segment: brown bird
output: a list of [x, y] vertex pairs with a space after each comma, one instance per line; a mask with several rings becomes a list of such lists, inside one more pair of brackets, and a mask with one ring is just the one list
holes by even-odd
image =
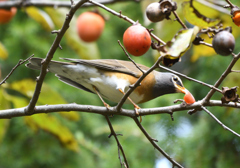
[[[109, 107], [102, 98], [115, 102], [119, 102], [122, 98], [124, 93], [128, 90], [129, 86], [135, 83], [142, 74], [142, 73], [132, 62], [128, 61], [109, 59], [90, 60], [74, 59], [65, 59], [72, 62], [66, 62], [52, 61], [49, 63], [48, 70], [53, 73], [63, 82], [67, 84], [86, 91], [89, 92], [98, 94], [101, 99], [106, 107]], [[134, 90], [125, 103], [132, 103], [136, 108], [140, 108], [134, 103], [143, 103], [165, 94], [178, 93], [182, 93], [186, 94], [186, 98], [191, 100], [192, 104], [195, 100], [187, 89], [185, 89], [180, 78], [178, 76], [171, 73], [163, 72], [159, 72], [154, 70], [148, 75], [144, 78], [140, 85]], [[40, 70], [41, 66], [42, 58], [31, 58], [26, 66], [31, 69]], [[149, 68], [143, 65], [139, 64], [138, 65], [143, 71], [147, 71]]]

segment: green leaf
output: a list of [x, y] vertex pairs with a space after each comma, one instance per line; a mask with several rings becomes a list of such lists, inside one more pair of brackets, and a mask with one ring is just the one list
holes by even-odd
[[172, 59], [176, 59], [182, 56], [190, 47], [192, 42], [195, 38], [198, 32], [199, 32], [199, 29], [196, 25], [194, 28], [188, 29], [184, 29], [179, 31], [174, 37], [171, 41], [167, 42], [167, 44], [165, 47], [166, 52], [161, 52], [160, 50], [160, 55], [166, 57], [164, 58]]
[[196, 26], [198, 26], [202, 28], [212, 27], [218, 24], [219, 24], [220, 20], [216, 19], [211, 19], [200, 13], [197, 9], [202, 9], [202, 11], [208, 12], [210, 11], [205, 9], [207, 8], [196, 8], [193, 6], [193, 2], [192, 0], [190, 1], [186, 1], [182, 3], [182, 7], [183, 13], [187, 21], [192, 24]]
[[28, 15], [33, 19], [42, 25], [44, 29], [46, 29], [48, 31], [52, 31], [54, 27], [54, 23], [53, 22], [47, 13], [44, 11], [35, 7], [27, 7], [25, 10]]
[[[65, 37], [69, 46], [83, 59], [98, 59], [100, 58], [100, 54], [96, 43], [95, 42], [91, 43], [86, 43], [84, 42], [78, 37], [76, 25], [76, 19], [75, 15], [72, 19], [70, 26], [65, 34]], [[45, 8], [45, 10], [50, 16], [55, 24], [58, 28], [61, 28], [65, 20], [66, 16], [67, 12], [68, 14], [69, 9], [63, 8], [54, 9], [52, 8]]]

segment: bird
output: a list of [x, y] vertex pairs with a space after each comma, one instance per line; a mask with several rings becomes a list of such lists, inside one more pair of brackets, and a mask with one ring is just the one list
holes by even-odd
[[[128, 61], [113, 59], [100, 59], [92, 60], [78, 59], [62, 58], [66, 62], [60, 61], [51, 61], [48, 66], [48, 71], [55, 74], [56, 77], [61, 81], [67, 84], [82, 90], [92, 93], [97, 94], [100, 98], [106, 107], [110, 106], [106, 103], [105, 103], [104, 99], [114, 102], [118, 103], [129, 88], [133, 84], [150, 68], [140, 64], [135, 65], [132, 61]], [[158, 97], [166, 94], [177, 93], [184, 93], [186, 97], [190, 92], [184, 87], [180, 77], [172, 73], [166, 72], [161, 72], [153, 70], [142, 80], [140, 86], [136, 87], [125, 102], [127, 104], [132, 103], [136, 109], [140, 109], [137, 104], [143, 103], [149, 101]], [[40, 70], [42, 64], [43, 58], [36, 58], [32, 57], [34, 58], [29, 59], [29, 63], [26, 64], [26, 67], [36, 70]], [[186, 98], [194, 99], [191, 94]]]

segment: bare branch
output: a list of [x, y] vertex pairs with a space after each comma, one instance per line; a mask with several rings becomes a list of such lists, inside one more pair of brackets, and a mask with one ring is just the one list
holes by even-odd
[[[57, 1], [41, 0], [42, 1], [36, 0], [28, 0], [23, 2], [23, 0], [17, 0], [15, 1], [5, 1], [0, 3], [0, 8], [4, 9], [8, 9], [12, 7], [16, 7], [18, 8], [34, 6], [37, 7], [54, 7], [52, 8], [64, 7], [71, 8], [72, 6], [72, 1], [74, 5], [76, 2], [72, 0], [70, 1]], [[131, 1], [129, 0], [98, 0], [99, 3], [106, 4], [110, 4], [118, 2]], [[86, 3], [82, 6], [86, 7], [88, 6], [92, 6], [94, 5], [90, 3]]]
[[186, 25], [181, 21], [183, 20], [181, 20], [176, 12], [177, 11], [173, 11], [173, 13], [175, 16], [177, 21], [181, 24], [184, 29], [188, 29]]
[[170, 157], [164, 150], [160, 148], [156, 142], [155, 142], [156, 140], [151, 137], [141, 124], [138, 120], [137, 117], [135, 117], [133, 118], [135, 122], [145, 136], [153, 146], [155, 148], [161, 153], [163, 153], [161, 154], [165, 156], [164, 157], [168, 159], [173, 165], [173, 167], [176, 166], [180, 168], [183, 168], [183, 166], [182, 166]]
[[143, 74], [145, 73], [135, 62], [129, 55], [121, 43], [119, 39], [118, 42], [120, 46], [121, 47], [128, 58]]
[[[135, 112], [135, 110], [121, 109], [121, 112], [117, 111], [118, 110], [114, 107], [109, 107], [108, 111], [107, 109], [106, 111], [106, 107], [97, 106], [85, 105], [80, 105], [73, 103], [69, 104], [48, 105], [36, 106], [35, 105], [34, 114], [49, 113], [53, 112], [70, 111], [76, 111], [80, 112], [93, 113], [105, 115], [118, 115], [130, 117], [138, 117], [138, 116]], [[240, 109], [240, 103], [230, 102], [228, 104], [224, 104], [219, 100], [211, 100], [208, 102], [203, 102], [202, 100], [196, 102], [192, 105], [182, 106], [182, 104], [167, 106], [164, 107], [150, 108], [139, 109], [139, 115], [141, 116], [159, 114], [172, 114], [173, 112], [177, 112], [186, 110], [195, 109], [200, 109], [204, 105], [205, 107], [210, 106], [216, 106], [229, 107], [236, 108]], [[4, 110], [0, 110], [0, 119], [18, 117], [24, 116], [28, 116], [29, 115], [25, 113], [25, 107], [21, 107], [23, 108], [8, 109]]]
[[[97, 6], [102, 8], [112, 14], [119, 17], [120, 18], [121, 18], [132, 24], [136, 24], [136, 22], [124, 15], [122, 15], [121, 10], [119, 13], [113, 10], [98, 2], [91, 0], [89, 0], [89, 2]], [[164, 45], [166, 45], [166, 43], [160, 39], [155, 35], [151, 32], [149, 32], [152, 37], [156, 40]]]
[[[230, 72], [231, 74], [231, 71], [233, 67], [240, 57], [240, 52], [239, 54], [234, 56], [231, 62], [225, 71], [218, 80], [215, 84], [214, 87], [216, 87], [216, 88], [220, 86], [220, 85], [227, 76]], [[204, 101], [209, 101], [212, 96], [215, 92], [215, 90], [213, 89], [211, 89], [204, 99]]]
[[0, 87], [3, 83], [7, 82], [6, 81], [12, 74], [17, 68], [18, 67], [26, 62], [34, 56], [34, 54], [32, 55], [28, 58], [24, 60], [22, 60], [20, 59], [19, 61], [13, 68], [10, 72], [3, 80], [0, 84]]
[[222, 90], [219, 89], [211, 85], [195, 79], [187, 76], [183, 74], [176, 71], [170, 69], [159, 64], [159, 68], [163, 69], [175, 74], [185, 78], [191, 81], [193, 81], [208, 87], [221, 93], [222, 93]]
[[201, 44], [212, 48], [212, 44], [207, 43], [203, 41], [198, 42]]
[[126, 100], [134, 90], [135, 88], [139, 86], [142, 80], [150, 73], [155, 69], [157, 68], [157, 66], [162, 59], [162, 57], [159, 57], [159, 58], [151, 68], [142, 75], [132, 87], [130, 87], [122, 98], [121, 100], [116, 107], [117, 111], [121, 111], [120, 110], [122, 106]]
[[46, 57], [42, 63], [42, 65], [40, 75], [38, 80], [37, 81], [37, 82], [33, 96], [28, 106], [25, 110], [26, 113], [28, 114], [33, 113], [34, 109], [35, 106], [38, 100], [38, 99], [43, 82], [44, 79], [47, 73], [47, 68], [49, 63], [53, 57], [54, 54], [57, 49], [59, 48], [61, 39], [63, 38], [63, 36], [69, 27], [70, 22], [74, 14], [78, 8], [88, 1], [89, 0], [80, 0], [76, 5], [72, 6], [69, 12], [66, 17], [65, 21], [61, 29], [57, 35], [49, 51], [46, 56]]
[[230, 6], [232, 9], [234, 6], [229, 0], [225, 0]]
[[203, 106], [202, 105], [202, 109], [208, 114], [216, 121], [219, 123], [217, 124], [220, 124], [224, 129], [229, 131], [235, 135], [239, 137], [240, 137], [240, 134], [239, 134], [232, 130], [228, 127], [224, 125], [221, 121], [216, 118], [218, 117], [216, 117], [208, 110]]
[[121, 161], [121, 157], [120, 152], [118, 153], [121, 166], [121, 168], [123, 164], [125, 167], [125, 164], [127, 168], [129, 168], [129, 165], [125, 154], [121, 144], [120, 143], [117, 137], [117, 135], [114, 130], [112, 125], [108, 116], [105, 115], [105, 117], [109, 126], [111, 133], [109, 137], [109, 138], [113, 135], [117, 143], [118, 148], [118, 152], [120, 150], [123, 156], [125, 163]]
[[240, 73], [240, 70], [231, 70], [231, 72]]

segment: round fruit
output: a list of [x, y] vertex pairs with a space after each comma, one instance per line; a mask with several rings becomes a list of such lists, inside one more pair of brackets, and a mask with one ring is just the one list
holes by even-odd
[[157, 2], [156, 2], [149, 4], [147, 8], [146, 9], [146, 14], [149, 20], [153, 22], [157, 22], [162, 21], [165, 17], [166, 15], [163, 13], [162, 12], [160, 6], [161, 5]]
[[188, 104], [192, 104], [195, 103], [195, 99], [192, 94], [188, 91], [187, 90], [184, 97], [184, 101]]
[[135, 56], [140, 56], [146, 53], [150, 47], [151, 45], [151, 38], [149, 33], [145, 28], [138, 24], [131, 26], [124, 32], [123, 38], [123, 42], [124, 46], [129, 53]]
[[233, 51], [235, 46], [235, 40], [234, 36], [228, 31], [224, 30], [220, 32], [215, 35], [212, 42], [213, 47], [216, 53], [217, 53], [224, 56], [230, 55]]
[[236, 25], [240, 27], [240, 11], [236, 11], [233, 15], [232, 20], [233, 18], [233, 21]]
[[[8, 23], [16, 13], [17, 12], [17, 8], [13, 7], [9, 10], [5, 9], [0, 9], [0, 24]], [[4, 1], [5, 0], [0, 0], [0, 1]]]
[[77, 22], [77, 31], [79, 36], [83, 41], [88, 42], [92, 42], [97, 40], [100, 36], [104, 28], [105, 24], [105, 22], [102, 16], [96, 13], [92, 12], [84, 12], [78, 17]]

